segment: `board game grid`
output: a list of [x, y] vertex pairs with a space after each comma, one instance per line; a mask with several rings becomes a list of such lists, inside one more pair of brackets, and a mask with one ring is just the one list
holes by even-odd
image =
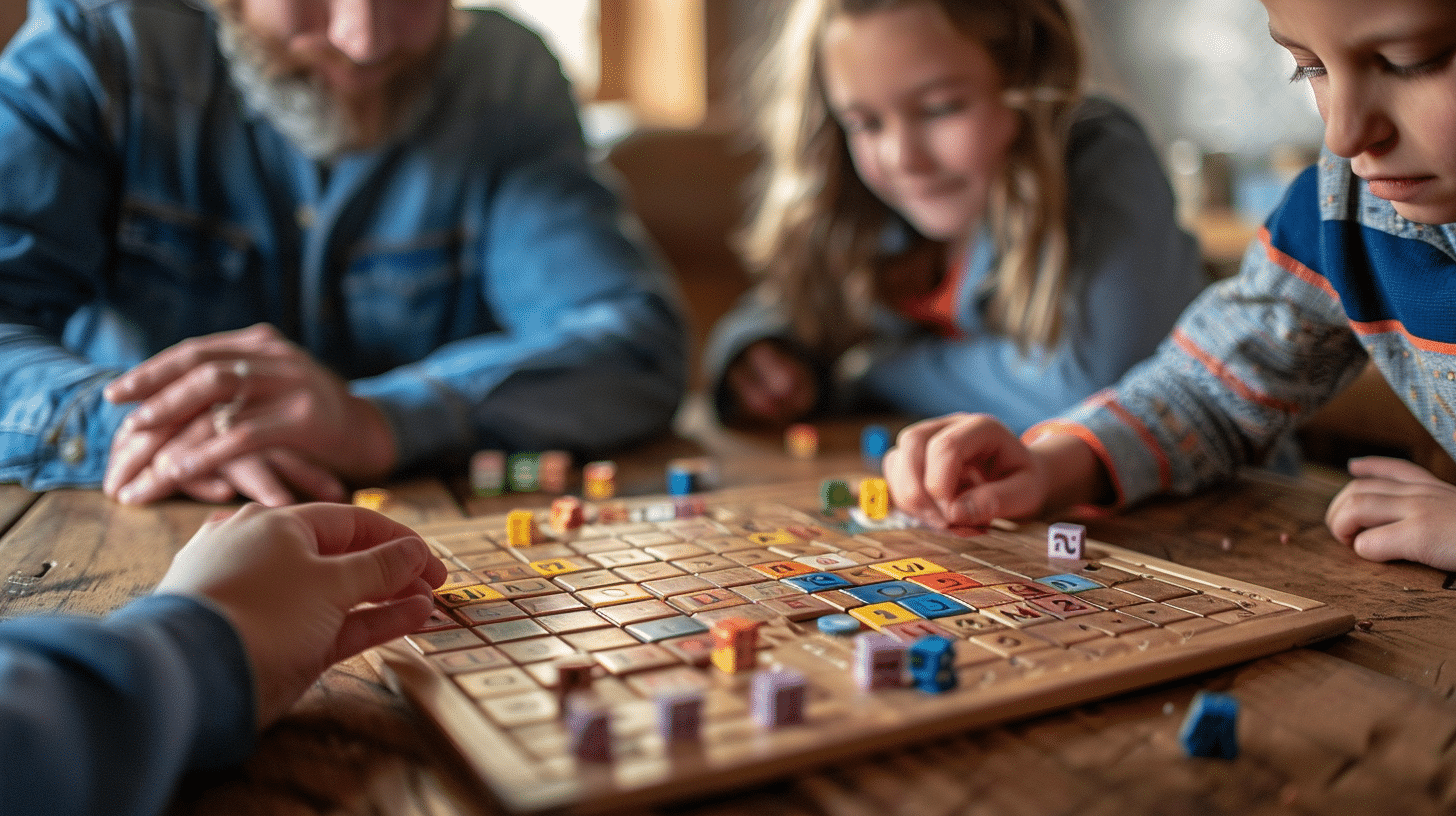
[[[369, 652], [369, 659], [440, 731], [505, 807], [516, 812], [592, 812], [698, 796], [942, 734], [1009, 721], [1282, 651], [1348, 631], [1354, 618], [1316, 601], [1234, 580], [1089, 539], [1082, 560], [1048, 559], [1046, 525], [999, 523], [979, 536], [963, 538], [920, 528], [866, 529], [844, 510], [825, 511], [778, 500], [732, 499], [731, 494], [705, 494], [680, 518], [661, 499], [631, 501], [633, 521], [546, 532], [531, 547], [507, 547], [505, 515], [419, 525], [417, 529], [455, 570], [437, 594], [437, 612], [421, 632]], [[909, 642], [934, 633], [954, 640], [954, 688], [933, 694], [911, 686], [865, 691], [852, 678], [854, 638], [818, 632], [818, 617], [847, 613], [872, 630]], [[557, 681], [558, 660], [589, 655], [591, 698], [608, 722], [609, 741], [596, 756], [571, 752]], [[749, 694], [755, 673], [778, 669], [807, 678], [802, 723], [769, 728], [754, 718]], [[709, 664], [711, 623], [730, 617], [759, 622], [754, 670], [727, 674]], [[687, 741], [667, 739], [656, 721], [657, 703], [680, 692], [703, 696], [700, 734]]]

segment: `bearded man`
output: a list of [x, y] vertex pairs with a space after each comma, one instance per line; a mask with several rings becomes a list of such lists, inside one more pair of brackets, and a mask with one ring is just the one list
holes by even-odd
[[204, 501], [344, 499], [350, 486], [463, 458], [473, 450], [564, 448], [590, 456], [660, 431], [672, 417], [685, 383], [686, 337], [678, 293], [590, 162], [569, 83], [539, 37], [497, 11], [453, 9], [447, 0], [38, 0], [0, 59], [0, 478], [36, 488], [97, 485], [122, 503], [143, 503], [180, 493]]

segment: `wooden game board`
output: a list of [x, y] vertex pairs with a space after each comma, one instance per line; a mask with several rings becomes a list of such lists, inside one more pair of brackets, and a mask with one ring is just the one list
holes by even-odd
[[[673, 505], [663, 498], [633, 501], [634, 515], [658, 520], [586, 526], [527, 547], [507, 547], [504, 515], [418, 527], [458, 571], [438, 594], [439, 612], [427, 630], [370, 652], [370, 662], [433, 723], [506, 808], [518, 812], [590, 812], [693, 797], [930, 737], [1012, 720], [1248, 660], [1346, 632], [1353, 617], [1316, 601], [1199, 571], [1092, 540], [1080, 561], [1048, 559], [1044, 524], [999, 524], [983, 535], [964, 539], [920, 529], [861, 530], [843, 511], [820, 512], [809, 488], [775, 495], [744, 491], [703, 495], [695, 517], [671, 518]], [[955, 640], [955, 687], [937, 694], [904, 687], [864, 692], [852, 678], [854, 638], [819, 633], [816, 617], [846, 611], [905, 641], [936, 632]], [[809, 680], [803, 723], [766, 728], [753, 718], [748, 693], [754, 671], [729, 675], [706, 664], [711, 642], [699, 629], [727, 616], [760, 620], [756, 670], [791, 668]], [[570, 751], [553, 660], [585, 652], [597, 661], [591, 694], [610, 713], [610, 759], [580, 759]], [[811, 593], [784, 578], [783, 561], [839, 576], [855, 590], [910, 583], [969, 608], [927, 619], [894, 602], [830, 588]], [[700, 739], [668, 744], [655, 724], [655, 698], [688, 688], [704, 696]]]

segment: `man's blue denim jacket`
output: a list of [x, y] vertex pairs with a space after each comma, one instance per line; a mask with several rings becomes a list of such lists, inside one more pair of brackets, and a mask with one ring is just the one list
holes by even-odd
[[484, 447], [596, 451], [647, 435], [668, 423], [685, 383], [686, 336], [677, 289], [591, 164], [568, 83], [539, 38], [497, 12], [470, 11], [470, 26], [449, 46], [416, 125], [382, 148], [343, 157], [325, 170], [296, 149], [239, 98], [217, 46], [213, 13], [204, 0], [32, 0], [27, 22], [0, 58], [0, 478], [39, 489], [101, 482], [113, 433], [131, 406], [109, 406], [100, 390], [120, 372], [186, 337], [270, 322], [378, 405], [394, 427], [402, 469]]

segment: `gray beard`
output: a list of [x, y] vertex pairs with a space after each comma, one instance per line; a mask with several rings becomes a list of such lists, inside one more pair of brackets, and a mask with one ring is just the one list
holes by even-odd
[[270, 76], [265, 52], [234, 24], [220, 20], [218, 38], [221, 51], [227, 62], [232, 79], [247, 106], [265, 118], [298, 149], [315, 161], [330, 162], [357, 146], [359, 139], [358, 129], [325, 88], [307, 78]]

